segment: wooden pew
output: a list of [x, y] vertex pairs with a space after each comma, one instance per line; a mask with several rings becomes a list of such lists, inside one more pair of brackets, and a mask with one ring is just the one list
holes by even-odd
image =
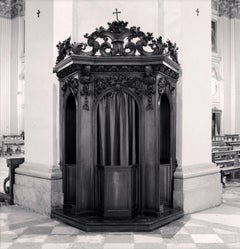
[[22, 146], [24, 145], [24, 139], [23, 134], [19, 135], [3, 135], [3, 139], [0, 140], [1, 145], [0, 147], [2, 148], [1, 151], [1, 155], [3, 156], [8, 155], [12, 155], [14, 151], [13, 150], [13, 146], [15, 146], [17, 147], [15, 151], [16, 155], [17, 154], [22, 152], [21, 147]]
[[223, 141], [212, 141], [212, 145], [213, 147], [216, 146], [226, 146], [226, 143]]
[[227, 145], [232, 147], [233, 148], [240, 147], [240, 141], [230, 141], [225, 143], [227, 144]]
[[217, 164], [220, 168], [221, 176], [221, 181], [225, 187], [224, 179], [225, 176], [232, 174], [233, 174], [233, 177], [236, 177], [235, 174], [236, 173], [240, 172], [240, 163], [239, 161], [240, 149], [235, 149], [231, 150], [221, 151], [216, 151], [212, 152], [212, 161]]
[[232, 148], [232, 146], [226, 146], [228, 145], [224, 146], [213, 146], [212, 148], [212, 152], [225, 151], [233, 149]]

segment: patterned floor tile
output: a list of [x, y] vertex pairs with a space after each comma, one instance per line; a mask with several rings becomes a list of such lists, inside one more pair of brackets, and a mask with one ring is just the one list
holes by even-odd
[[0, 236], [0, 241], [3, 242], [14, 242], [17, 238], [18, 236], [15, 234], [3, 234], [3, 232]]
[[[88, 244], [90, 243], [73, 243], [75, 244], [71, 245], [70, 249], [104, 249], [104, 245], [102, 244], [94, 243]], [[54, 247], [53, 249], [55, 249]]]
[[13, 244], [11, 243], [5, 243], [0, 241], [0, 248], [3, 249], [7, 249]]
[[11, 245], [8, 249], [40, 249], [42, 248], [42, 244], [40, 243], [15, 243]]
[[218, 234], [234, 234], [235, 232], [227, 230], [228, 229], [225, 229], [213, 228], [213, 231]]
[[160, 244], [158, 243], [163, 243], [163, 238], [162, 240], [161, 236], [153, 235], [148, 234], [150, 235], [134, 235], [134, 242], [137, 243], [146, 243], [144, 244], [150, 243], [148, 244], [152, 243], [156, 244], [156, 243]]
[[167, 249], [197, 249], [197, 246], [193, 243], [186, 243], [188, 244], [184, 243], [180, 243], [174, 244], [176, 243], [169, 243], [171, 244], [167, 244]]
[[215, 234], [192, 234], [191, 236], [194, 242], [197, 243], [223, 243], [222, 239], [219, 236]]
[[240, 243], [229, 243], [228, 245], [227, 243], [227, 248], [230, 249], [239, 249], [240, 247]]
[[192, 243], [194, 242], [192, 238], [189, 234], [178, 234], [173, 237], [169, 239], [168, 238], [164, 238], [164, 242], [167, 243], [183, 243], [187, 244], [188, 243]]
[[226, 244], [212, 243], [206, 243], [204, 244], [196, 244], [198, 249], [228, 249], [227, 245]]
[[189, 226], [185, 227], [185, 229], [188, 233], [193, 234], [210, 234], [214, 233], [213, 229], [211, 227], [201, 226]]
[[24, 230], [23, 234], [50, 234], [52, 232], [53, 228], [54, 227], [39, 227], [33, 226], [35, 227], [30, 227], [25, 230]]
[[157, 244], [153, 243], [148, 244], [150, 243], [139, 243], [134, 245], [134, 249], [167, 249], [167, 246], [164, 244], [163, 244], [155, 243]]
[[105, 239], [104, 243], [133, 243], [134, 241], [134, 239], [132, 235], [131, 234], [129, 235], [107, 235], [105, 238]]
[[103, 248], [106, 249], [134, 249], [134, 244], [130, 243], [115, 243], [117, 244], [111, 243], [106, 243]]
[[220, 234], [219, 237], [226, 243], [240, 243], [240, 235], [235, 233], [236, 234]]
[[15, 243], [35, 242], [44, 242], [45, 240], [48, 236], [49, 235], [23, 235], [19, 237], [15, 240]]
[[76, 238], [76, 236], [64, 235], [49, 235], [44, 242], [47, 243], [71, 243], [75, 242]]
[[80, 242], [83, 243], [103, 243], [104, 239], [104, 236], [100, 235], [78, 235], [77, 237], [76, 235], [76, 239], [75, 242], [80, 243]]
[[51, 234], [71, 234], [69, 235], [77, 234], [75, 235], [79, 234], [79, 229], [73, 227], [65, 226], [56, 226], [56, 228], [55, 226], [51, 232]]
[[71, 244], [67, 243], [50, 244], [46, 243], [42, 245], [42, 249], [70, 249], [70, 248], [72, 249]]

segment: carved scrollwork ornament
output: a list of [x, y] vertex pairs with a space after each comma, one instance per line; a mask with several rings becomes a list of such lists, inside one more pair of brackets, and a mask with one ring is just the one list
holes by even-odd
[[[57, 64], [61, 61], [67, 56], [73, 54], [78, 55], [89, 56], [93, 56], [100, 55], [104, 57], [111, 56], [134, 56], [138, 55], [145, 56], [164, 55], [179, 64], [177, 56], [178, 50], [176, 43], [172, 43], [169, 39], [165, 44], [162, 40], [161, 36], [155, 39], [152, 34], [148, 32], [146, 33], [140, 30], [140, 27], [133, 26], [129, 28], [127, 26], [129, 22], [119, 21], [113, 21], [112, 23], [108, 23], [108, 28], [106, 29], [103, 27], [97, 28], [93, 33], [83, 35], [87, 39], [87, 43], [70, 43], [71, 38], [70, 37], [64, 41], [59, 43], [57, 46], [59, 52], [56, 63]], [[90, 51], [87, 51], [87, 48], [90, 48]]]
[[87, 65], [83, 67], [82, 74], [81, 76], [80, 74], [79, 80], [82, 87], [81, 88], [80, 92], [81, 96], [84, 96], [84, 101], [83, 110], [89, 110], [89, 102], [88, 100], [89, 96], [93, 94], [91, 90], [90, 89], [90, 84], [92, 83], [91, 70], [91, 66]]
[[146, 88], [145, 95], [147, 96], [148, 100], [148, 104], [146, 108], [148, 110], [153, 110], [152, 95], [154, 95], [156, 93], [155, 86], [156, 78], [153, 74], [153, 70], [152, 66], [145, 66], [145, 77], [144, 79], [145, 83], [147, 90]]
[[169, 91], [171, 95], [172, 95], [175, 89], [176, 88], [172, 86], [165, 77], [164, 77], [160, 78], [160, 79], [158, 83], [158, 91], [159, 95], [162, 95], [164, 92]]
[[63, 92], [63, 94], [65, 94], [67, 89], [68, 89], [76, 96], [78, 94], [79, 82], [77, 78], [70, 77], [68, 78], [64, 81], [63, 81], [61, 89]]
[[111, 74], [111, 75], [103, 77], [94, 78], [94, 92], [95, 96], [99, 95], [100, 93], [108, 88], [112, 88], [117, 91], [118, 91], [123, 88], [129, 88], [131, 89], [138, 94], [144, 90], [143, 87], [144, 85], [142, 79], [136, 76], [129, 76], [126, 74]]

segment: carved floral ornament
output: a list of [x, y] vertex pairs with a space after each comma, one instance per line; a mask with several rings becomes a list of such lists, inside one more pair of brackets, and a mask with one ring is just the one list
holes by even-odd
[[168, 93], [173, 94], [174, 89], [175, 91], [175, 87], [173, 87], [169, 81], [164, 77], [160, 78], [160, 79], [158, 83], [158, 91], [159, 95], [161, 95], [165, 92], [170, 92]]
[[[152, 33], [145, 33], [139, 29], [141, 28], [135, 26], [128, 28], [128, 22], [120, 21], [113, 21], [112, 23], [108, 23], [108, 30], [103, 27], [97, 28], [93, 33], [89, 34], [85, 34], [85, 38], [87, 39], [87, 43], [71, 43], [71, 39], [70, 37], [57, 45], [58, 51], [58, 55], [56, 63], [58, 63], [68, 56], [74, 54], [74, 55], [93, 56], [100, 55], [105, 57], [108, 56], [133, 56], [138, 55], [145, 56], [160, 55], [164, 55], [168, 57], [178, 64], [178, 49], [176, 43], [172, 43], [169, 39], [165, 44], [162, 40], [161, 36], [156, 39], [152, 37]], [[100, 39], [102, 43], [99, 41]]]
[[[156, 76], [154, 75], [152, 66], [145, 66], [144, 78], [139, 75], [131, 75], [124, 73], [117, 73], [115, 72], [110, 74], [93, 77], [91, 75], [91, 66], [85, 66], [80, 74], [79, 79], [71, 76], [65, 79], [62, 83], [62, 87], [61, 88], [64, 95], [67, 89], [68, 89], [76, 96], [80, 91], [80, 95], [84, 97], [83, 110], [89, 110], [89, 101], [88, 99], [91, 95], [96, 97], [106, 90], [111, 89], [113, 94], [124, 91], [124, 89], [128, 89], [135, 93], [137, 96], [141, 96], [146, 95], [148, 104], [147, 102], [146, 110], [153, 110], [153, 103], [152, 99], [156, 92]], [[161, 77], [158, 82], [157, 86], [159, 95], [161, 95], [165, 92], [169, 91], [171, 95], [176, 87], [173, 87], [166, 77]]]

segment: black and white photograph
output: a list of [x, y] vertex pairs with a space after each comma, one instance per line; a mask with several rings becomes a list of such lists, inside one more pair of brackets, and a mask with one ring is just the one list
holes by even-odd
[[0, 249], [240, 249], [240, 0], [0, 0]]

